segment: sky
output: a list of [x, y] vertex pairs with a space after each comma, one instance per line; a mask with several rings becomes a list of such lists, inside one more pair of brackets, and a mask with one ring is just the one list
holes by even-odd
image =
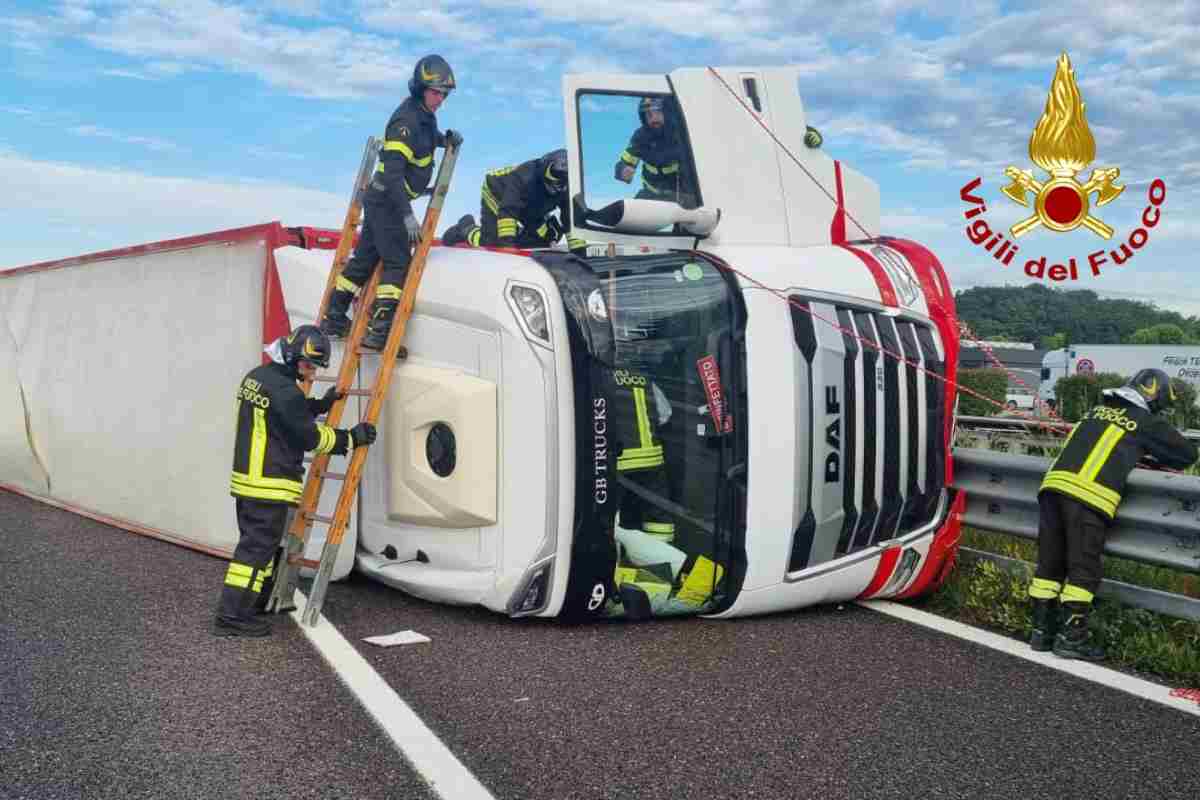
[[[565, 72], [663, 73], [690, 65], [797, 65], [808, 122], [822, 131], [825, 151], [880, 183], [883, 233], [920, 240], [938, 255], [956, 289], [1033, 282], [1022, 272], [1025, 253], [1080, 263], [1080, 280], [1043, 284], [1156, 303], [1158, 307], [1200, 316], [1200, 282], [1194, 265], [1200, 234], [1200, 0], [930, 3], [913, 0], [647, 0], [601, 3], [495, 0], [410, 3], [396, 0], [75, 0], [0, 3], [0, 268], [262, 222], [340, 228], [366, 137], [380, 134], [420, 56], [436, 51], [453, 65], [459, 86], [438, 114], [440, 127], [463, 131], [466, 142], [440, 228], [478, 207], [482, 173], [564, 146], [561, 81]], [[1048, 178], [1028, 157], [1028, 140], [1043, 109], [1058, 55], [1068, 52], [1096, 144], [1094, 167], [1119, 166], [1123, 195], [1093, 213], [1117, 231], [1108, 242], [1084, 228], [1062, 234], [1037, 229], [1019, 239], [1020, 255], [1006, 267], [967, 239], [961, 188], [978, 176], [989, 227], [1001, 231], [1030, 213], [1001, 194], [1009, 164]], [[1138, 226], [1155, 178], [1167, 186], [1160, 219], [1126, 265], [1102, 264], [1099, 277], [1086, 270], [1088, 253], [1118, 248]]]

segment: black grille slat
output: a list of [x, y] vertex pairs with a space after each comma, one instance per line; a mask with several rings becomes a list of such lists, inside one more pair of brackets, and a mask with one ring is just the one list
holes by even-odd
[[[900, 484], [900, 368], [902, 364], [893, 357], [880, 354], [884, 359], [884, 401], [881, 420], [884, 427], [883, 479], [879, 523], [872, 537], [872, 543], [893, 538], [898, 528], [903, 501]], [[880, 338], [880, 344], [885, 353], [899, 353], [900, 349], [895, 328], [891, 318], [884, 315], [876, 315], [875, 319]]]
[[936, 513], [937, 504], [944, 485], [945, 469], [944, 436], [945, 418], [944, 395], [944, 383], [933, 375], [945, 379], [945, 362], [939, 357], [931, 328], [920, 326], [917, 330], [918, 342], [921, 346], [926, 373], [926, 403], [927, 421], [925, 446], [927, 459], [924, 496], [925, 506], [921, 518], [926, 521]]
[[912, 321], [898, 321], [896, 325], [905, 359], [910, 363], [901, 365], [905, 375], [907, 431], [906, 441], [907, 463], [904, 505], [900, 525], [902, 529], [910, 528], [914, 520], [914, 513], [918, 513], [922, 505], [921, 488], [923, 477], [919, 472], [922, 440], [920, 436], [923, 414], [919, 406], [918, 385], [920, 378], [917, 367], [908, 364], [920, 366], [922, 360]]
[[[863, 415], [864, 423], [862, 479], [862, 508], [849, 549], [852, 551], [868, 545], [878, 517], [879, 509], [876, 499], [876, 422], [878, 418], [876, 390], [876, 369], [880, 355], [876, 347], [862, 343], [862, 359]], [[858, 334], [864, 341], [877, 345], [878, 341], [871, 313], [855, 311], [853, 315]]]
[[856, 395], [856, 377], [857, 357], [861, 346], [854, 334], [854, 323], [850, 310], [843, 308], [837, 308], [837, 319], [843, 330], [843, 343], [845, 350], [843, 365], [844, 402], [843, 431], [844, 450], [843, 467], [843, 507], [845, 515], [835, 554], [842, 555], [848, 551], [856, 529], [859, 514], [855, 496], [857, 462], [856, 457], [858, 421]]

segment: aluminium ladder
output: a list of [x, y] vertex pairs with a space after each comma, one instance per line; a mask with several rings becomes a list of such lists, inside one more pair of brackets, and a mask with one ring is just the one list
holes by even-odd
[[[300, 567], [317, 570], [302, 619], [305, 624], [316, 626], [361, 478], [369, 447], [357, 447], [350, 451], [346, 473], [328, 472], [329, 454], [316, 455], [310, 464], [302, 497], [293, 517], [278, 560], [274, 586], [266, 608], [279, 613], [295, 608], [293, 597], [298, 585]], [[458, 155], [458, 148], [447, 144], [431, 193], [421, 230], [421, 238], [413, 253], [398, 306], [370, 389], [351, 389], [363, 354], [361, 346], [383, 269], [380, 261], [360, 291], [352, 325], [347, 337], [335, 387], [345, 395], [331, 406], [324, 424], [337, 428], [349, 396], [370, 397], [362, 420], [376, 426], [392, 379], [396, 359], [408, 357], [402, 342]], [[381, 142], [371, 136], [364, 153], [317, 319], [323, 319], [333, 290], [352, 249], [354, 235], [362, 212], [361, 200], [373, 173]], [[317, 514], [325, 478], [343, 481], [335, 510], [331, 518]], [[302, 557], [313, 522], [329, 526], [319, 562]], [[310, 385], [303, 382], [302, 389], [307, 396]], [[319, 376], [317, 380], [335, 380]]]

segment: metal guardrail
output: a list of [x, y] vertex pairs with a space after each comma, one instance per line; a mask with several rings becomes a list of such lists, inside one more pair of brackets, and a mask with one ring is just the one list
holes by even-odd
[[[970, 430], [989, 429], [993, 430], [1024, 431], [1045, 435], [1052, 434], [1056, 431], [1062, 431], [1064, 436], [1074, 425], [1057, 419], [1024, 417], [980, 416], [959, 415], [956, 422], [960, 428]], [[1200, 442], [1200, 429], [1187, 429], [1180, 432], [1190, 440]]]
[[[1200, 476], [1135, 469], [1130, 476], [1124, 497], [1106, 540], [1104, 553], [1138, 562], [1193, 573], [1200, 573]], [[954, 487], [965, 492], [967, 497], [963, 523], [969, 526], [1036, 541], [1038, 528], [1037, 492], [1052, 459], [962, 447], [954, 449]], [[1137, 601], [1136, 605], [1178, 616], [1178, 603], [1171, 602], [1171, 610], [1151, 598]], [[1199, 603], [1194, 618], [1200, 619]]]
[[[1105, 552], [1115, 556], [1191, 572], [1200, 572], [1200, 477], [1171, 473], [1136, 470], [1130, 475], [1123, 501], [1107, 538]], [[1047, 458], [999, 453], [980, 449], [956, 448], [954, 452], [954, 486], [968, 494], [963, 522], [972, 526], [1036, 540], [1038, 523], [1037, 491], [1051, 461]]]

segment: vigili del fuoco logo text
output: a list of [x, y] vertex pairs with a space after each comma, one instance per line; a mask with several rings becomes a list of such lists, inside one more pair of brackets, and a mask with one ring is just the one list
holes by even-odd
[[[1050, 176], [1048, 180], [1037, 180], [1032, 170], [1009, 166], [1003, 174], [1012, 181], [1001, 190], [1010, 199], [1033, 212], [1009, 228], [1010, 241], [1002, 232], [994, 231], [983, 216], [988, 211], [985, 201], [975, 193], [983, 183], [978, 176], [960, 189], [960, 198], [970, 206], [964, 211], [966, 236], [973, 244], [983, 248], [1004, 266], [1011, 265], [1020, 248], [1014, 240], [1039, 227], [1063, 234], [1082, 227], [1106, 240], [1112, 239], [1115, 230], [1093, 212], [1093, 202], [1096, 210], [1118, 198], [1126, 188], [1116, 182], [1121, 170], [1116, 166], [1095, 167], [1084, 183], [1076, 176], [1095, 160], [1095, 140], [1087, 124], [1085, 108], [1066, 52], [1060, 55], [1044, 111], [1028, 141], [1029, 158]], [[1046, 256], [1027, 258], [1023, 269], [1029, 277], [1059, 281], [1079, 279], [1079, 262], [1085, 261], [1093, 276], [1100, 276], [1103, 264], [1123, 265], [1148, 243], [1150, 232], [1160, 221], [1166, 196], [1166, 184], [1160, 177], [1149, 185], [1147, 203], [1141, 216], [1141, 227], [1136, 227], [1116, 249], [1101, 249], [1067, 261], [1048, 265]]]

